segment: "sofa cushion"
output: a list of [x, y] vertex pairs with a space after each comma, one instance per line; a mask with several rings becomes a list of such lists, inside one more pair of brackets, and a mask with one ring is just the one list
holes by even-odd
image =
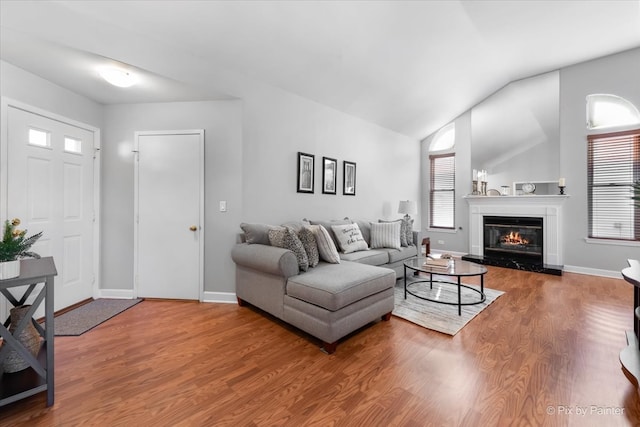
[[273, 226], [265, 224], [255, 223], [241, 223], [240, 226], [245, 234], [245, 239], [246, 243], [251, 244], [259, 244], [270, 245], [269, 237], [268, 232]]
[[306, 227], [302, 227], [298, 233], [299, 238], [302, 243], [308, 258], [310, 268], [318, 265], [319, 261], [319, 255], [317, 242], [313, 232], [308, 226], [304, 226]]
[[385, 268], [350, 262], [345, 262], [339, 265], [322, 263], [306, 273], [290, 277], [287, 282], [286, 293], [291, 297], [296, 298], [332, 311], [336, 311], [346, 306], [369, 296], [393, 287], [397, 276], [393, 270]]
[[323, 226], [319, 225], [312, 225], [308, 228], [310, 228], [314, 234], [317, 242], [319, 255], [323, 261], [336, 264], [340, 263], [340, 259], [339, 254], [336, 247], [327, 230]]
[[385, 223], [371, 223], [371, 248], [390, 248], [401, 249], [400, 236], [401, 223], [396, 221], [397, 222]]
[[364, 239], [360, 230], [358, 224], [352, 223], [351, 224], [341, 225], [332, 225], [333, 232], [340, 247], [345, 254], [369, 249], [368, 245]]
[[299, 267], [301, 271], [307, 271], [309, 267], [309, 260], [303, 245], [295, 232], [291, 228], [281, 227], [273, 227], [268, 231], [269, 240], [272, 246], [283, 248], [290, 250], [295, 254]]
[[388, 263], [392, 263], [405, 260], [409, 258], [416, 257], [417, 255], [417, 247], [414, 245], [406, 247], [402, 247], [401, 249], [380, 249], [387, 252], [389, 258]]
[[389, 256], [388, 252], [397, 251], [393, 249], [372, 249], [367, 251], [360, 251], [347, 254], [340, 254], [341, 260], [346, 261], [358, 262], [359, 263], [377, 266], [387, 264], [389, 261]]

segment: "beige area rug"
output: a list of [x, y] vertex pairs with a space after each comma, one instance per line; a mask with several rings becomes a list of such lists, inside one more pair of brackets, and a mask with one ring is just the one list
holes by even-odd
[[[484, 287], [486, 301], [480, 304], [474, 305], [462, 306], [462, 315], [458, 316], [458, 306], [438, 303], [419, 299], [407, 293], [407, 300], [404, 299], [404, 279], [396, 281], [395, 290], [395, 307], [392, 314], [426, 328], [453, 336], [460, 331], [463, 327], [505, 292]], [[432, 284], [434, 289], [430, 289], [428, 283], [415, 284], [412, 290], [419, 295], [443, 301], [457, 302], [457, 285], [452, 285], [437, 283]], [[462, 287], [462, 303], [476, 301], [480, 298], [478, 293]]]

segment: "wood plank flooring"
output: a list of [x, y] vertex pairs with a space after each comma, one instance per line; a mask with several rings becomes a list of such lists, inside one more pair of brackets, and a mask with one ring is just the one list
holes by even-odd
[[340, 342], [334, 355], [319, 352], [319, 341], [253, 308], [234, 305], [170, 301], [145, 301], [79, 337], [56, 337], [56, 399], [54, 407], [46, 408], [45, 393], [0, 408], [0, 425], [5, 426], [341, 426], [634, 426], [640, 423], [640, 407], [636, 390], [623, 373], [617, 356], [626, 345], [625, 330], [632, 329], [632, 287], [622, 280], [566, 273], [561, 277], [490, 267], [485, 285], [507, 292], [453, 337], [430, 331], [395, 317], [369, 326]]

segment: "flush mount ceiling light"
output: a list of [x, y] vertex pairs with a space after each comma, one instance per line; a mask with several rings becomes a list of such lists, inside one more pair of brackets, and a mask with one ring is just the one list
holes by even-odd
[[109, 67], [111, 68], [104, 68], [99, 71], [100, 76], [106, 80], [106, 81], [115, 86], [125, 88], [132, 86], [137, 83], [137, 77], [131, 73], [125, 70], [117, 68]]

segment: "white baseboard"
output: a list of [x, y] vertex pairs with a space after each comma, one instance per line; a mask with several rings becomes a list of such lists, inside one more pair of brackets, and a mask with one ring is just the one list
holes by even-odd
[[134, 298], [132, 289], [98, 289], [98, 297], [101, 298], [126, 299], [132, 299]]
[[236, 293], [226, 292], [219, 292], [205, 291], [203, 297], [203, 302], [212, 303], [237, 303]]
[[574, 273], [587, 275], [604, 277], [622, 279], [621, 271], [615, 271], [589, 268], [577, 266], [573, 266], [565, 265], [563, 269], [564, 272]]

